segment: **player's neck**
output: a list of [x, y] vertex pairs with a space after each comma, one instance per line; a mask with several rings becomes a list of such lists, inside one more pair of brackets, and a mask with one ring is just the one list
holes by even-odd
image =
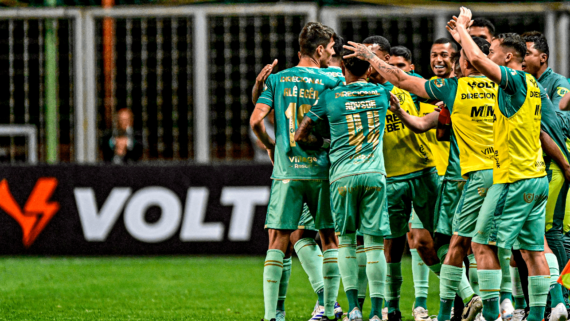
[[474, 69], [465, 69], [464, 74], [465, 77], [474, 76], [483, 76], [483, 74], [478, 71]]
[[539, 79], [544, 73], [548, 68], [548, 64], [544, 63], [538, 71], [535, 77], [537, 79]]
[[506, 67], [510, 68], [514, 70], [522, 70], [522, 63], [513, 61], [511, 59], [506, 65]]
[[365, 77], [361, 76], [360, 77], [356, 76], [353, 75], [347, 72], [345, 76], [345, 80], [347, 85], [357, 82], [367, 82]]
[[301, 56], [300, 60], [297, 66], [300, 67], [319, 68], [320, 68], [320, 64], [318, 60], [313, 57], [305, 56]]

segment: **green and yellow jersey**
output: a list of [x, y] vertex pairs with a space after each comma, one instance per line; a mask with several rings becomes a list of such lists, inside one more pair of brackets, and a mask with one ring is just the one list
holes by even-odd
[[[386, 122], [384, 138], [384, 156], [388, 182], [400, 180], [405, 180], [425, 174], [426, 171], [430, 172], [435, 169], [434, 165], [433, 156], [429, 147], [425, 134], [416, 134], [407, 127], [404, 124], [395, 114], [388, 110], [386, 116]], [[410, 93], [394, 86], [387, 81], [383, 86], [388, 91], [392, 92], [399, 99], [401, 108], [405, 110], [411, 115], [420, 116], [419, 111]]]
[[567, 79], [563, 76], [556, 73], [549, 67], [545, 71], [539, 78], [538, 81], [544, 88], [546, 93], [550, 99], [556, 110], [559, 110], [559, 103], [562, 98], [570, 91], [570, 84]]
[[342, 83], [329, 77], [321, 72], [319, 68], [299, 67], [293, 67], [269, 76], [266, 81], [265, 88], [257, 102], [268, 105], [275, 110], [275, 133], [276, 137], [275, 158], [272, 179], [328, 179], [329, 162], [328, 152], [324, 150], [312, 151], [302, 149], [294, 140], [295, 131], [306, 113], [310, 110], [312, 105], [318, 100], [321, 93], [327, 89], [333, 88]]
[[546, 94], [533, 76], [523, 71], [501, 66], [501, 80], [495, 112], [496, 120], [494, 124], [494, 137], [495, 165], [493, 169], [493, 184], [512, 183], [521, 180], [546, 176], [545, 167], [540, 139], [542, 96]]
[[330, 155], [331, 164], [330, 173], [330, 179], [331, 183], [345, 176], [368, 173], [379, 173], [386, 175], [384, 163], [382, 142], [386, 115], [389, 105], [389, 94], [382, 86], [373, 84], [364, 81], [360, 81], [328, 90], [322, 93], [318, 101], [306, 115], [317, 123], [329, 120], [331, 138]]
[[330, 66], [326, 68], [321, 68], [321, 71], [332, 79], [342, 81], [343, 85], [344, 84], [346, 83], [345, 78], [340, 67], [332, 66]]
[[491, 169], [493, 168], [493, 119], [494, 115], [493, 107], [497, 98], [497, 86], [485, 76], [470, 76], [461, 78], [433, 79], [425, 84], [425, 89], [430, 98], [443, 101], [451, 113], [451, 119], [452, 127], [450, 141], [450, 151], [448, 171], [452, 176], [459, 174], [465, 178], [469, 172]]

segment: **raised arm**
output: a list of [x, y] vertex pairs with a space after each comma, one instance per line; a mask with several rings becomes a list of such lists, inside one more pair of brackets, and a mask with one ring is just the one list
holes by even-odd
[[465, 7], [461, 7], [461, 13], [456, 22], [456, 30], [461, 40], [462, 49], [467, 56], [470, 63], [480, 72], [499, 85], [501, 81], [501, 72], [500, 67], [488, 58], [479, 48], [472, 39], [467, 30], [471, 22], [471, 11]]
[[253, 131], [258, 138], [263, 144], [268, 151], [271, 160], [273, 163], [274, 157], [275, 142], [269, 136], [266, 131], [264, 124], [264, 120], [271, 111], [271, 107], [265, 104], [261, 103], [257, 103], [255, 108], [250, 118], [250, 125]]
[[252, 89], [252, 100], [253, 104], [256, 104], [259, 97], [263, 91], [264, 85], [267, 78], [272, 72], [273, 69], [276, 65], [278, 61], [276, 58], [272, 64], [270, 64], [266, 65], [258, 75], [256, 79], [256, 81]]
[[431, 113], [422, 117], [419, 117], [408, 114], [405, 110], [400, 108], [400, 104], [398, 98], [394, 94], [390, 93], [390, 110], [411, 130], [415, 133], [419, 134], [427, 131], [431, 129], [436, 128], [439, 112], [437, 111]]
[[375, 70], [384, 78], [397, 87], [415, 94], [424, 98], [429, 98], [425, 90], [425, 84], [426, 80], [422, 78], [410, 76], [402, 70], [394, 66], [390, 65], [378, 57], [365, 45], [349, 41], [349, 43], [343, 47], [354, 52], [355, 53], [345, 56], [345, 58], [354, 57], [368, 61]]

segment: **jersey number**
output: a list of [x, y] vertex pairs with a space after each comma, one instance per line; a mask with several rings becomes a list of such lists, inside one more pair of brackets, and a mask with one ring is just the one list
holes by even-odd
[[[361, 151], [365, 136], [361, 118], [361, 114], [365, 115], [362, 113], [360, 114], [346, 115], [347, 124], [349, 137], [349, 144], [356, 147], [356, 153], [359, 153]], [[379, 137], [380, 133], [378, 129], [380, 122], [379, 115], [377, 111], [366, 111], [366, 116], [368, 124], [367, 142], [373, 144], [373, 149], [375, 149], [379, 142]]]
[[285, 113], [286, 116], [289, 122], [289, 134], [290, 146], [293, 147], [297, 145], [294, 139], [296, 129], [306, 113], [312, 108], [310, 104], [301, 104], [299, 110], [297, 110], [297, 103], [290, 103]]

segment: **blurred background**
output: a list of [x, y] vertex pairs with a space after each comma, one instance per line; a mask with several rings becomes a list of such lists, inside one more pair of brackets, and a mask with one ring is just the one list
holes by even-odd
[[[277, 72], [297, 64], [298, 35], [305, 22], [318, 20], [332, 27], [347, 40], [359, 41], [372, 34], [384, 35], [393, 45], [404, 45], [412, 50], [416, 71], [427, 78], [433, 76], [429, 67], [429, 49], [434, 39], [446, 36], [445, 23], [457, 11], [458, 3], [442, 1], [304, 1], [300, 2], [268, 1], [116, 0], [63, 0], [29, 1], [3, 0], [0, 15], [0, 75], [4, 84], [0, 89], [0, 163], [95, 163], [104, 161], [109, 135], [118, 128], [116, 112], [124, 108], [132, 110], [133, 120], [132, 130], [141, 149], [136, 159], [143, 162], [181, 162], [205, 164], [219, 162], [250, 162], [254, 160], [255, 144], [250, 138], [249, 117], [252, 110], [251, 91], [256, 75], [264, 65], [278, 59]], [[504, 2], [470, 3], [475, 17], [486, 17], [494, 23], [498, 32], [538, 30], [545, 33], [549, 41], [551, 55], [549, 64], [557, 72], [568, 76], [569, 3], [553, 2]]]

